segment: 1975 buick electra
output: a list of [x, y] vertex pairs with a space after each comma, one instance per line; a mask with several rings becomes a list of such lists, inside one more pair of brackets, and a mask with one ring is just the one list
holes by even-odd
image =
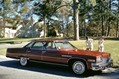
[[103, 70], [112, 66], [112, 62], [110, 54], [105, 52], [92, 51], [84, 50], [79, 49], [74, 46], [69, 42], [65, 40], [34, 40], [29, 43], [22, 48], [8, 48], [7, 51], [6, 57], [15, 58], [15, 59], [19, 59], [20, 64], [23, 66], [29, 65], [27, 64], [30, 62], [44, 62], [50, 64], [62, 65], [66, 65], [70, 67], [75, 74], [83, 74], [89, 70], [94, 70], [98, 71]]

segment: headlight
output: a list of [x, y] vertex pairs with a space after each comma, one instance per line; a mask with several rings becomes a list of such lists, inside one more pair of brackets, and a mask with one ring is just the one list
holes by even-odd
[[103, 60], [101, 56], [97, 56], [96, 59], [97, 64], [98, 63], [103, 61]]

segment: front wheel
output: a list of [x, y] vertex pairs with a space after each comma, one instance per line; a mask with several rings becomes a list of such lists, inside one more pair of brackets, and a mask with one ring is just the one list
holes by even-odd
[[84, 63], [80, 61], [75, 61], [72, 65], [72, 69], [74, 73], [79, 75], [80, 74], [84, 74], [86, 71], [86, 67]]
[[20, 65], [25, 66], [28, 64], [28, 58], [22, 57], [21, 56], [19, 63], [20, 61]]

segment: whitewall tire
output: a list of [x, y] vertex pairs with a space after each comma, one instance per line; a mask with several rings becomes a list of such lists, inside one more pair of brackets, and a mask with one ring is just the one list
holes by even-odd
[[28, 64], [28, 58], [22, 57], [21, 56], [19, 63], [20, 61], [20, 65], [25, 66]]

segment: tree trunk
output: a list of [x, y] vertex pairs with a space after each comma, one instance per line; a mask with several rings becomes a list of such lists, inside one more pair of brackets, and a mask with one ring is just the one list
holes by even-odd
[[74, 40], [79, 40], [79, 15], [78, 4], [78, 0], [73, 0], [73, 5], [74, 15], [73, 19], [74, 17]]
[[[105, 35], [104, 30], [105, 32], [104, 27], [104, 16], [103, 16], [101, 12], [101, 21], [103, 22], [101, 23], [102, 29], [102, 36]], [[102, 13], [103, 12], [102, 3], [101, 6], [101, 11]]]
[[116, 34], [117, 39], [119, 36], [119, 24], [117, 19], [117, 23]]
[[[107, 36], [109, 36], [110, 30], [110, 20], [111, 22], [110, 17], [109, 15], [108, 20], [108, 25], [107, 32]], [[109, 10], [111, 10], [111, 0], [109, 2]]]
[[104, 30], [104, 18], [103, 20], [104, 16], [102, 15], [101, 14], [102, 24], [102, 36], [105, 35]]
[[[108, 21], [107, 33], [107, 36], [109, 36], [110, 30], [110, 21]], [[109, 19], [110, 19], [110, 18], [109, 17]]]
[[[119, 20], [117, 20], [117, 23], [116, 34], [117, 39], [119, 36]], [[119, 5], [118, 8], [118, 12], [116, 13], [119, 13]], [[118, 6], [119, 4], [119, 0], [118, 1]]]
[[[3, 25], [2, 23], [3, 27], [3, 36], [5, 39], [5, 15], [6, 14], [2, 13], [3, 19]], [[3, 1], [3, 13], [5, 10], [4, 0]]]
[[44, 37], [46, 37], [47, 31], [45, 30], [47, 30], [46, 26], [47, 28], [45, 19], [44, 17]]
[[[84, 35], [86, 38], [87, 34], [87, 30], [86, 23], [85, 21], [86, 21], [85, 16], [86, 15], [83, 16], [84, 18], [85, 19], [83, 24], [84, 30]], [[84, 8], [86, 8], [86, 1], [84, 1]]]

